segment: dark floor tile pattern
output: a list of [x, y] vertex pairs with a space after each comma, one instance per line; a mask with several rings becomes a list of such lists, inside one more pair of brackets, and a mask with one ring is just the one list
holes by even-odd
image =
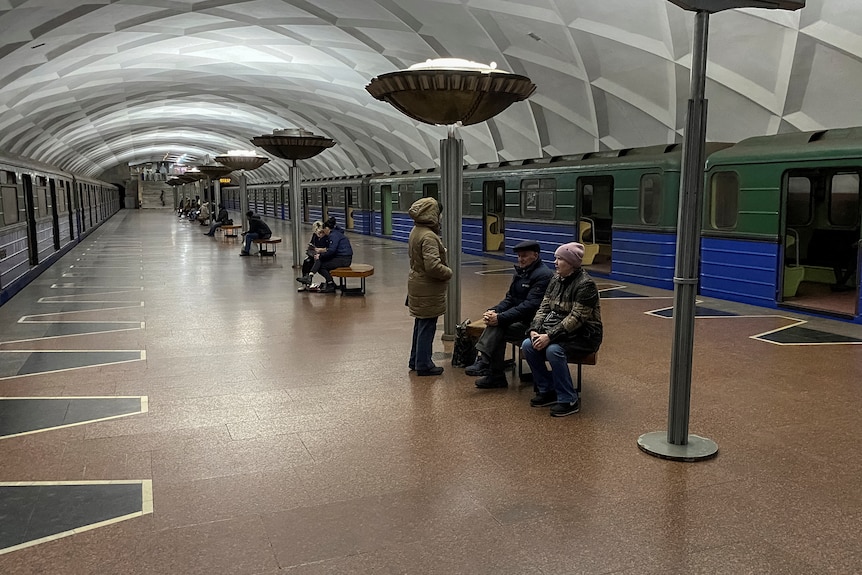
[[862, 338], [855, 337], [822, 331], [800, 326], [792, 326], [792, 327], [757, 337], [760, 339], [785, 344], [862, 344]]
[[17, 434], [124, 415], [141, 413], [141, 398], [108, 398], [0, 398], [0, 438]]
[[60, 485], [44, 485], [0, 486], [0, 554], [5, 549], [142, 511], [143, 504], [141, 484]]

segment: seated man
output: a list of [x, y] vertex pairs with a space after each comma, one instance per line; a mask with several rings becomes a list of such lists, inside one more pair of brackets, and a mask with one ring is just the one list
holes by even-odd
[[311, 285], [314, 274], [319, 273], [324, 277], [325, 283], [320, 285], [317, 289], [309, 289], [308, 291], [323, 293], [333, 293], [337, 290], [329, 270], [341, 267], [351, 266], [353, 252], [351, 244], [341, 228], [337, 226], [334, 218], [330, 217], [323, 225], [323, 231], [329, 242], [325, 251], [315, 254], [315, 261], [308, 274], [298, 279], [302, 284]]
[[249, 256], [251, 244], [254, 239], [269, 239], [272, 234], [271, 230], [261, 217], [250, 210], [246, 214], [248, 221], [248, 230], [243, 233], [244, 239], [244, 247], [239, 256]]
[[215, 236], [214, 235], [216, 230], [224, 225], [232, 224], [232, 220], [230, 219], [229, 214], [224, 205], [220, 203], [218, 212], [216, 218], [211, 225], [209, 231], [204, 234], [211, 237]]
[[514, 276], [504, 299], [484, 313], [483, 319], [486, 326], [476, 345], [478, 352], [476, 363], [466, 368], [465, 373], [472, 376], [483, 375], [475, 383], [476, 387], [483, 389], [508, 387], [504, 366], [506, 341], [520, 341], [525, 337], [528, 327], [541, 303], [550, 280], [553, 274], [541, 259], [539, 242], [527, 240], [519, 243], [513, 248], [518, 260], [514, 268]]
[[[567, 361], [568, 357], [598, 351], [603, 335], [599, 294], [595, 283], [581, 266], [585, 246], [574, 241], [560, 246], [555, 252], [555, 264], [557, 272], [551, 279], [542, 302], [530, 326], [528, 338], [524, 340], [521, 347], [525, 358], [532, 371], [536, 392], [530, 403], [532, 407], [551, 406], [550, 415], [554, 417], [562, 417], [579, 412], [580, 401], [574, 386]], [[545, 365], [550, 363], [550, 371]]]

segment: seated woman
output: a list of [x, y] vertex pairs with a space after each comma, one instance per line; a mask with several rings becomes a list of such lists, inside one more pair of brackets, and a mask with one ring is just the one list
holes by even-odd
[[351, 265], [353, 252], [351, 244], [341, 228], [337, 226], [334, 218], [330, 217], [322, 226], [329, 243], [325, 251], [315, 255], [315, 261], [309, 273], [297, 280], [309, 286], [315, 273], [319, 273], [325, 278], [325, 284], [321, 284], [318, 288], [308, 290], [320, 293], [333, 293], [337, 290], [329, 270]]
[[302, 275], [296, 280], [303, 285], [297, 291], [305, 291], [311, 287], [317, 287], [312, 284], [306, 284], [305, 281], [306, 276], [311, 275], [311, 271], [315, 262], [315, 256], [326, 251], [329, 244], [329, 238], [324, 231], [324, 223], [319, 220], [312, 223], [312, 234], [306, 251], [307, 255], [306, 259], [302, 262]]

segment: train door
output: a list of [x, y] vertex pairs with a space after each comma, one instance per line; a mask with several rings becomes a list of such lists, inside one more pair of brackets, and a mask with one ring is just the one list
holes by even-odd
[[381, 185], [381, 231], [382, 235], [393, 235], [392, 216], [392, 189], [391, 185]]
[[498, 252], [504, 250], [505, 236], [505, 182], [501, 180], [483, 182], [483, 220], [484, 250], [490, 252]]
[[302, 222], [309, 222], [309, 209], [310, 199], [309, 195], [310, 193], [307, 187], [302, 189]]
[[56, 180], [52, 178], [49, 181], [49, 192], [50, 210], [52, 218], [53, 241], [55, 250], [59, 250], [61, 246], [60, 239], [59, 210], [58, 212], [58, 197], [56, 185]]
[[812, 169], [790, 171], [784, 177], [782, 187], [783, 216], [778, 278], [777, 301], [785, 306], [852, 317], [858, 315], [859, 291], [860, 226], [862, 199], [862, 169]]
[[591, 270], [607, 274], [611, 273], [612, 237], [612, 216], [614, 181], [612, 176], [592, 176], [579, 178], [577, 184], [577, 215], [575, 236], [585, 247], [584, 265], [589, 266]]
[[355, 225], [353, 216], [354, 206], [354, 196], [353, 187], [347, 186], [344, 190], [345, 212], [345, 229], [350, 230], [354, 229]]
[[27, 226], [27, 237], [29, 261], [31, 265], [36, 265], [39, 263], [38, 256], [38, 251], [36, 221], [36, 211], [32, 177], [28, 174], [23, 174], [22, 179]]

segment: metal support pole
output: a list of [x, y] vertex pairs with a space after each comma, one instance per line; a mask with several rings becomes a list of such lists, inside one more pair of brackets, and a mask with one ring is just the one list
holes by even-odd
[[453, 274], [448, 286], [443, 339], [454, 340], [455, 334], [455, 327], [460, 320], [461, 310], [461, 286], [460, 279], [462, 236], [462, 207], [463, 141], [455, 135], [455, 126], [449, 126], [448, 138], [440, 141], [442, 199], [444, 222], [442, 233], [448, 256], [448, 265], [452, 270]]
[[300, 269], [305, 255], [304, 245], [302, 237], [301, 216], [302, 212], [301, 205], [301, 178], [300, 171], [297, 165], [297, 161], [295, 158], [289, 168], [289, 214], [292, 225], [293, 243], [293, 268]]
[[711, 440], [688, 434], [694, 334], [695, 307], [698, 277], [698, 250], [702, 214], [707, 110], [705, 96], [709, 11], [696, 11], [691, 78], [691, 95], [688, 106], [683, 152], [674, 284], [673, 345], [672, 349], [667, 433], [657, 432], [642, 435], [638, 441], [639, 447], [649, 454], [664, 458], [686, 461], [702, 460], [717, 455], [718, 446]]
[[247, 182], [245, 170], [240, 170], [239, 186], [241, 214], [242, 220], [243, 231], [247, 231], [248, 225], [248, 218], [246, 214], [249, 208], [247, 192]]

